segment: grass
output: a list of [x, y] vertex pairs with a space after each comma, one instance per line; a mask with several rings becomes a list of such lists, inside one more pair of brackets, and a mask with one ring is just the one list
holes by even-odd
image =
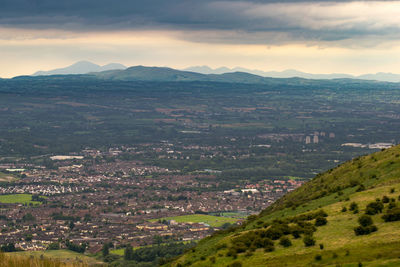
[[18, 177], [14, 176], [16, 175], [6, 173], [0, 172], [0, 182], [10, 182], [18, 180]]
[[205, 223], [211, 226], [212, 227], [220, 227], [226, 223], [232, 223], [230, 224], [236, 223], [238, 219], [233, 218], [216, 216], [199, 214], [195, 214], [193, 215], [187, 215], [171, 217], [165, 217], [163, 218], [150, 220], [151, 222], [155, 222], [159, 220], [174, 220], [179, 223]]
[[[170, 266], [175, 266], [178, 262], [184, 265], [200, 267], [213, 266], [227, 266], [237, 259], [243, 266], [356, 266], [361, 262], [365, 266], [400, 266], [400, 221], [394, 222], [384, 222], [380, 214], [372, 216], [374, 223], [379, 230], [369, 235], [355, 236], [354, 227], [358, 226], [358, 217], [363, 214], [368, 203], [385, 196], [396, 199], [396, 204], [400, 204], [400, 146], [393, 148], [358, 159], [353, 160], [318, 176], [301, 188], [287, 195], [252, 221], [230, 233], [226, 232], [201, 240], [195, 250], [188, 252]], [[312, 247], [305, 247], [301, 238], [295, 239], [290, 235], [289, 237], [293, 245], [286, 248], [280, 246], [275, 240], [275, 251], [266, 253], [261, 249], [257, 249], [247, 256], [243, 253], [239, 253], [236, 259], [226, 255], [228, 250], [222, 244], [230, 245], [232, 237], [254, 229], [262, 227], [264, 222], [270, 222], [275, 219], [282, 219], [322, 208], [328, 215], [328, 224], [318, 228], [314, 235], [317, 245]], [[359, 209], [359, 214], [354, 214], [349, 208], [351, 202], [357, 202]], [[326, 190], [327, 193], [318, 197], [320, 190]], [[357, 190], [362, 183], [366, 190]], [[342, 212], [342, 207], [347, 207], [347, 212]], [[320, 249], [319, 244], [323, 244], [325, 249]], [[350, 185], [353, 181], [357, 181], [356, 185]], [[332, 190], [338, 186], [342, 187], [338, 190]], [[287, 205], [294, 202], [296, 201], [296, 205]]]
[[[119, 248], [121, 249], [116, 249], [110, 250], [110, 253], [113, 254], [121, 256], [125, 256], [124, 255], [125, 248]], [[135, 247], [134, 249], [136, 249]]]
[[[398, 266], [399, 261], [395, 259], [400, 257], [400, 251], [398, 248], [400, 245], [400, 222], [385, 223], [381, 218], [381, 214], [372, 216], [375, 224], [378, 228], [378, 231], [370, 235], [364, 236], [355, 236], [353, 228], [358, 225], [357, 220], [360, 215], [364, 212], [366, 204], [384, 195], [390, 196], [389, 192], [391, 188], [395, 188], [396, 192], [400, 191], [400, 184], [392, 185], [389, 185], [375, 188], [365, 191], [352, 194], [351, 201], [342, 201], [328, 205], [322, 208], [328, 213], [328, 224], [318, 228], [317, 232], [314, 234], [317, 244], [324, 243], [324, 250], [320, 250], [319, 246], [309, 247], [304, 246], [301, 239], [291, 239], [293, 246], [286, 248], [281, 247], [275, 241], [275, 252], [265, 253], [261, 250], [256, 250], [250, 258], [240, 254], [238, 258], [243, 264], [243, 266], [312, 266], [313, 264], [317, 266], [336, 266], [336, 264], [340, 264], [344, 266], [357, 266], [359, 261], [363, 262], [365, 266], [369, 266], [370, 261], [372, 266], [381, 266], [377, 264], [382, 261], [388, 262], [385, 266]], [[206, 242], [204, 247], [198, 246], [195, 253], [202, 254], [208, 254], [207, 250], [215, 251], [215, 244], [229, 243], [231, 236], [226, 236], [219, 239], [214, 238], [217, 242], [211, 247], [210, 242]], [[350, 211], [344, 212], [340, 212], [343, 206], [349, 206], [352, 201], [358, 202], [360, 210], [359, 214], [354, 214]], [[221, 250], [222, 257], [218, 257], [215, 266], [227, 266], [233, 259], [225, 256], [227, 250]], [[198, 261], [193, 258], [194, 266], [207, 266], [212, 263], [208, 261]], [[322, 257], [322, 261], [315, 262], [314, 257], [319, 253]], [[400, 193], [393, 193], [392, 196], [397, 197]], [[336, 258], [332, 257], [335, 254], [339, 256]], [[348, 250], [350, 254], [346, 256]]]
[[[125, 256], [124, 255], [125, 248], [121, 248], [119, 249], [114, 249], [110, 250], [110, 253], [113, 254], [121, 256]], [[147, 246], [143, 246], [133, 247], [133, 250], [137, 250], [139, 249], [152, 247], [155, 245], [145, 245]], [[187, 244], [193, 241], [178, 241], [176, 242], [172, 242], [175, 244], [181, 244], [179, 243]], [[164, 243], [160, 245], [166, 245], [169, 243]]]
[[[240, 219], [245, 219], [249, 215], [244, 212], [218, 212], [220, 213], [216, 213], [216, 215], [224, 217]], [[210, 215], [214, 215], [213, 213]]]
[[38, 201], [31, 201], [32, 197], [32, 195], [30, 194], [10, 194], [8, 195], [0, 195], [0, 203], [18, 203], [30, 205], [30, 204], [35, 205], [39, 205], [42, 203]]
[[[116, 249], [110, 250], [110, 253], [113, 254], [121, 256], [125, 256], [124, 255], [125, 248], [119, 248], [121, 249]], [[147, 245], [145, 246], [133, 247], [133, 250], [135, 250], [143, 248], [148, 248], [154, 246], [152, 245]]]
[[43, 260], [52, 264], [46, 265], [44, 264], [40, 265], [14, 265], [17, 266], [101, 266], [104, 264], [94, 258], [86, 256], [82, 254], [67, 250], [47, 250], [45, 251], [27, 251], [19, 252], [5, 253], [4, 255], [8, 256], [11, 258], [29, 259], [33, 262]]

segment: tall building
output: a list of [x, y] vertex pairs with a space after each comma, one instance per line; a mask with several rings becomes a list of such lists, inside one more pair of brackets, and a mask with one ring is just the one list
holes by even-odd
[[305, 142], [306, 144], [310, 144], [311, 143], [311, 139], [310, 136], [306, 136]]
[[313, 139], [313, 143], [316, 144], [318, 144], [319, 140], [319, 139], [318, 135], [314, 135]]
[[334, 133], [330, 133], [329, 136], [329, 138], [335, 138], [335, 134]]

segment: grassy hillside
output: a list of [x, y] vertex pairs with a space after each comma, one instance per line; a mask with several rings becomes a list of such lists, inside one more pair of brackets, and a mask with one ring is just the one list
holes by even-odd
[[60, 250], [60, 251], [47, 253], [49, 251], [23, 252], [0, 253], [0, 267], [20, 267], [24, 266], [39, 267], [80, 267], [99, 266], [103, 266], [91, 258], [76, 254], [72, 252], [64, 251]]
[[257, 216], [252, 216], [240, 227], [217, 233], [199, 242], [198, 246], [168, 265], [173, 266], [364, 266], [400, 266], [400, 145], [392, 148], [363, 157], [354, 159], [322, 174], [318, 175], [312, 180], [293, 192], [288, 194]]
[[[34, 251], [11, 252], [4, 254], [14, 259], [30, 259], [40, 263], [42, 259], [44, 263], [49, 262], [55, 266], [104, 266], [104, 264], [92, 257], [86, 256], [80, 253], [75, 252], [68, 250], [59, 250]], [[40, 265], [40, 264], [36, 266], [48, 266], [46, 265]]]
[[184, 215], [180, 216], [168, 217], [157, 219], [153, 219], [149, 221], [154, 222], [155, 222], [159, 220], [174, 220], [179, 223], [205, 223], [213, 227], [220, 227], [226, 223], [234, 223], [239, 219], [231, 218], [227, 217], [215, 216], [200, 214], [195, 214], [191, 215]]

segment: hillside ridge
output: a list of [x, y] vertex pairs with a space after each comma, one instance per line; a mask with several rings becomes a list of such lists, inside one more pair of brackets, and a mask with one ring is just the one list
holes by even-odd
[[200, 241], [197, 247], [166, 266], [343, 266], [395, 266], [400, 266], [400, 250], [396, 249], [400, 244], [400, 145], [385, 150], [351, 160], [317, 176], [296, 190], [286, 195], [258, 215], [249, 216], [246, 222], [241, 226], [218, 232], [211, 236]]

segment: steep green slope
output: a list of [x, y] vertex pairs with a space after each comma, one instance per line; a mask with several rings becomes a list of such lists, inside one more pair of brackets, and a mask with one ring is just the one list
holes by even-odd
[[196, 248], [177, 259], [169, 266], [400, 266], [400, 145], [392, 148], [350, 161], [317, 176], [300, 188], [288, 194], [257, 216], [250, 216], [245, 224], [240, 227], [217, 233], [201, 241]]

